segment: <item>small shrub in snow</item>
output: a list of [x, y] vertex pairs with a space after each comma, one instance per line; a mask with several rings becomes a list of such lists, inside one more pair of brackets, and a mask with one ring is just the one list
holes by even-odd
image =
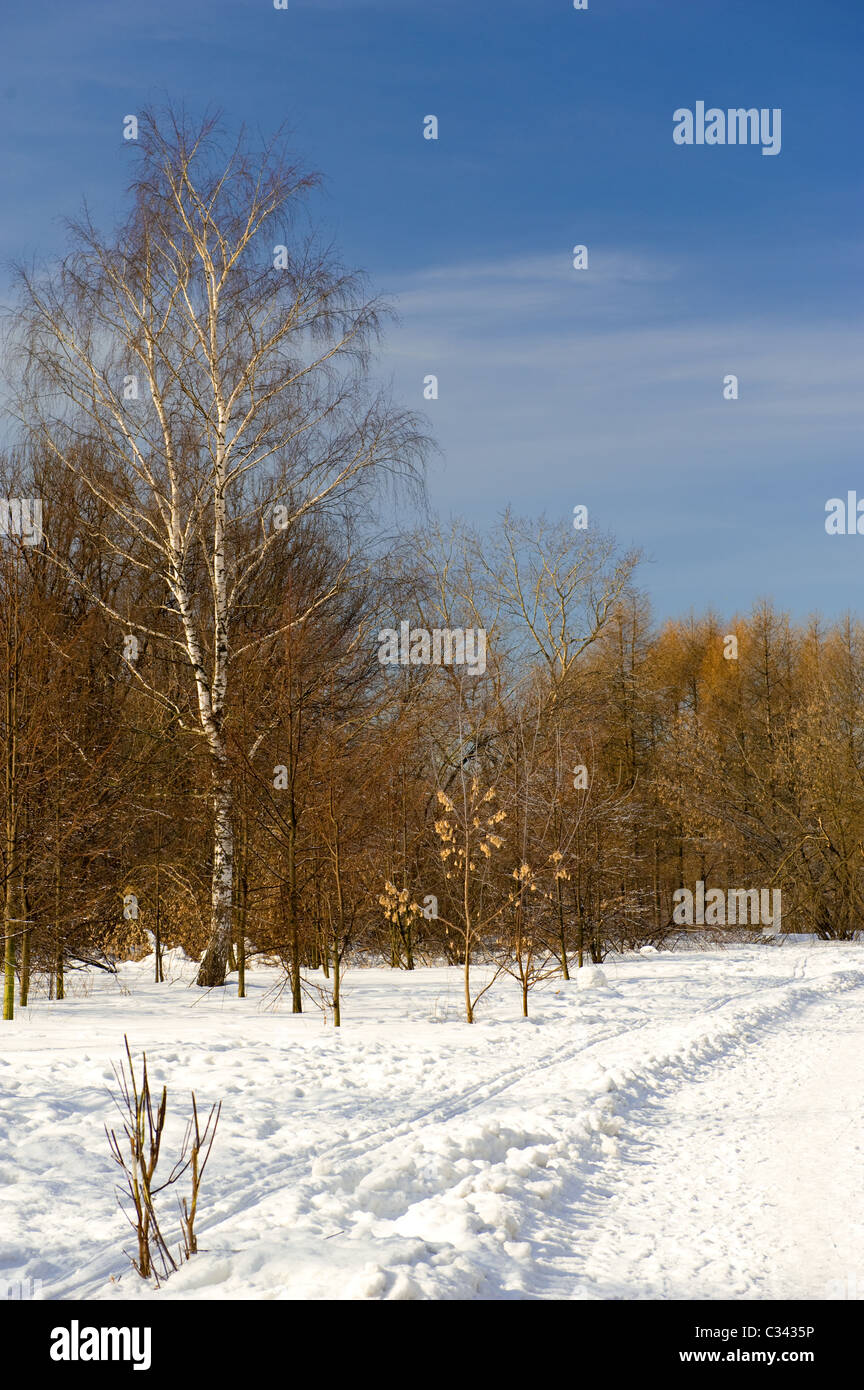
[[[137, 1079], [128, 1040], [125, 1036], [126, 1060], [114, 1071], [119, 1093], [115, 1100], [123, 1120], [122, 1138], [105, 1127], [112, 1156], [124, 1174], [126, 1191], [132, 1205], [132, 1213], [128, 1217], [137, 1237], [137, 1257], [130, 1255], [130, 1262], [142, 1278], [154, 1277], [157, 1283], [198, 1250], [195, 1226], [202, 1177], [212, 1146], [221, 1111], [221, 1102], [211, 1108], [203, 1132], [200, 1126], [196, 1098], [192, 1092], [192, 1117], [187, 1126], [179, 1158], [162, 1182], [156, 1181], [167, 1112], [167, 1087], [163, 1086], [158, 1104], [154, 1107], [148, 1072], [146, 1054], [142, 1054], [142, 1072], [140, 1084]], [[188, 1173], [191, 1177], [191, 1193], [180, 1202], [181, 1242], [175, 1259], [162, 1233], [154, 1202], [156, 1196]]]

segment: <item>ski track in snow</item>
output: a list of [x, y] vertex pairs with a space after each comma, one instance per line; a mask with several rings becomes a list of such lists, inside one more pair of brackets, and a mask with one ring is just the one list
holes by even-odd
[[[343, 1030], [269, 1006], [273, 972], [254, 971], [249, 1000], [189, 989], [190, 966], [173, 961], [170, 985], [149, 983], [152, 961], [123, 967], [119, 982], [99, 979], [60, 1005], [39, 999], [0, 1035], [0, 1281], [42, 1280], [42, 1297], [627, 1299], [820, 1298], [864, 1295], [864, 1114], [864, 956], [858, 946], [786, 943], [626, 957], [534, 991], [529, 1021], [521, 1021], [513, 982], [499, 982], [485, 998], [475, 1027], [459, 1022], [460, 971], [355, 970], [348, 973]], [[201, 1252], [156, 1293], [137, 1278], [122, 1255], [131, 1234], [118, 1211], [103, 1124], [117, 1124], [109, 1094], [125, 1031], [136, 1055], [146, 1047], [153, 1086], [167, 1082], [173, 1127], [163, 1148], [174, 1153], [193, 1088], [201, 1108], [223, 1098], [223, 1116], [205, 1179], [198, 1229]]]
[[864, 1248], [864, 1062], [861, 992], [840, 1002], [828, 999], [789, 1019], [788, 1023], [680, 1085], [644, 1098], [634, 1115], [628, 1142], [602, 1203], [585, 1204], [589, 1235], [579, 1274], [595, 1297], [685, 1298], [814, 1299], [864, 1295], [861, 1273]]

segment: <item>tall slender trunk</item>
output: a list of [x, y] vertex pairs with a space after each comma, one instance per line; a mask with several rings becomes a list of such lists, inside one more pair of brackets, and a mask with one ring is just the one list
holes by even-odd
[[[400, 770], [402, 789], [402, 863], [403, 867], [402, 888], [408, 888], [408, 837], [407, 804], [405, 784], [405, 771], [403, 766]], [[406, 913], [404, 917], [404, 927], [401, 932], [404, 940], [406, 959], [406, 970], [414, 970], [412, 928], [411, 914]], [[403, 916], [400, 912], [400, 927], [402, 927]], [[400, 949], [400, 965], [401, 963], [401, 947]]]
[[3, 1018], [5, 1022], [14, 1019], [14, 1002], [16, 963], [16, 950], [15, 939], [10, 919], [11, 915], [8, 888], [7, 884], [6, 911], [6, 923], [4, 961], [4, 977]]
[[164, 982], [164, 975], [162, 959], [161, 926], [161, 900], [160, 867], [162, 834], [161, 821], [157, 821], [157, 832], [155, 882], [155, 912], [154, 935], [155, 971], [155, 983]]
[[54, 997], [59, 1001], [65, 999], [64, 962], [64, 945], [60, 920], [61, 874], [59, 812], [59, 735], [58, 733], [56, 748], [57, 782], [55, 796], [55, 853], [54, 876], [54, 974], [56, 981]]
[[468, 1023], [473, 1024], [474, 1020], [474, 1016], [471, 998], [470, 983], [470, 954], [466, 947], [464, 963], [464, 987], [466, 1011], [466, 1018]]
[[660, 846], [656, 835], [654, 841], [653, 872], [653, 894], [654, 922], [655, 930], [659, 930], [661, 926], [661, 910], [660, 863]]
[[[21, 930], [16, 906], [18, 896], [14, 875], [7, 869], [4, 903], [5, 931], [3, 1019], [7, 1021], [13, 1020], [15, 1003], [15, 987], [17, 960], [17, 933]], [[6, 847], [7, 865], [11, 864], [15, 849], [14, 832], [10, 837], [8, 821]]]
[[248, 891], [248, 818], [244, 811], [242, 822], [242, 833], [238, 880], [237, 937], [236, 947], [238, 979], [238, 998], [246, 998], [245, 978], [246, 970], [246, 934]]
[[413, 938], [412, 921], [410, 916], [407, 923], [406, 950], [406, 969], [410, 971], [414, 970], [415, 966], [413, 950]]
[[30, 927], [25, 927], [22, 937], [22, 951], [20, 973], [19, 1003], [23, 1008], [27, 1005], [29, 996], [30, 978], [31, 944], [31, 931]]
[[341, 868], [341, 848], [339, 827], [334, 810], [332, 780], [330, 790], [330, 817], [333, 828], [333, 865], [336, 893], [336, 905], [337, 909], [333, 934], [333, 980], [334, 1026], [341, 1027], [341, 957], [346, 943], [345, 922], [345, 910]]
[[319, 952], [321, 966], [325, 979], [330, 980], [331, 950], [330, 935], [325, 918], [321, 896], [321, 881], [322, 869], [316, 858], [316, 868], [314, 878], [314, 882], [316, 925], [317, 934], [320, 939], [320, 948]]
[[23, 907], [24, 922], [22, 932], [22, 947], [20, 971], [20, 984], [19, 1001], [21, 1006], [25, 1007], [28, 1003], [30, 983], [31, 947], [30, 904], [27, 889], [25, 872], [22, 876], [20, 899]]
[[562, 884], [560, 879], [556, 878], [557, 913], [558, 917], [560, 955], [564, 980], [570, 980], [570, 975], [568, 966], [564, 908], [563, 901]]
[[211, 889], [211, 938], [200, 965], [197, 982], [200, 986], [211, 987], [224, 985], [232, 936], [234, 843], [233, 836], [233, 792], [225, 752], [215, 760], [212, 776], [212, 802], [214, 822], [213, 837], [213, 859]]
[[288, 876], [287, 899], [288, 903], [292, 1001], [292, 1012], [298, 1014], [302, 1012], [302, 996], [299, 927], [297, 907], [296, 823], [293, 805], [292, 805], [288, 823]]
[[184, 573], [181, 527], [175, 495], [171, 522], [172, 586], [183, 626], [186, 651], [195, 679], [200, 723], [210, 754], [213, 826], [210, 939], [200, 965], [196, 982], [200, 987], [224, 986], [233, 931], [234, 844], [233, 831], [234, 796], [223, 724], [228, 688], [228, 612], [226, 551], [225, 547], [226, 517], [224, 465], [225, 419], [220, 405], [218, 425], [213, 504], [214, 523], [212, 557], [213, 613], [213, 647], [212, 674], [209, 680], [205, 668], [205, 654]]
[[17, 589], [16, 582], [11, 610], [7, 616], [6, 635], [5, 723], [6, 727], [5, 790], [5, 862], [4, 926], [5, 930], [3, 1016], [4, 1021], [13, 1021], [16, 965], [16, 935], [18, 914], [15, 909], [17, 864], [18, 796], [17, 767], [18, 624]]
[[333, 990], [334, 1012], [334, 1026], [338, 1027], [341, 1026], [341, 953], [338, 949], [334, 951], [333, 960]]
[[573, 901], [577, 924], [577, 968], [582, 969], [584, 962], [584, 934], [583, 903], [581, 889], [581, 866], [577, 882], [573, 882], [572, 887]]
[[464, 975], [464, 987], [467, 1023], [474, 1024], [474, 1014], [471, 997], [470, 982], [470, 948], [472, 936], [471, 914], [469, 896], [469, 854], [470, 844], [467, 832], [465, 838], [465, 862], [463, 874], [463, 907], [465, 934]]

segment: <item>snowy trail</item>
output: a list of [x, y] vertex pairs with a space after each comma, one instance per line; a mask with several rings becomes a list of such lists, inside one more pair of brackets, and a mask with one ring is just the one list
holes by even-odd
[[[864, 1291], [862, 1264], [861, 1098], [864, 1091], [864, 956], [859, 947], [790, 944], [626, 957], [535, 992], [529, 1021], [519, 1020], [516, 988], [497, 985], [474, 1028], [459, 1021], [460, 972], [434, 968], [407, 975], [378, 969], [352, 972], [343, 1030], [269, 1007], [270, 974], [256, 970], [248, 1000], [190, 990], [186, 965], [166, 987], [151, 984], [148, 963], [125, 967], [119, 982], [98, 980], [60, 1007], [38, 1000], [4, 1035], [0, 1065], [0, 1279], [42, 1278], [49, 1298], [630, 1298], [827, 1297], [831, 1281]], [[167, 1080], [177, 1126], [191, 1087], [202, 1104], [223, 1098], [223, 1117], [199, 1224], [200, 1254], [155, 1294], [129, 1273], [102, 1124], [113, 1119], [107, 1091], [124, 1032], [149, 1055], [153, 1079]]]
[[[576, 1293], [582, 1297], [668, 1299], [818, 1299], [864, 1297], [864, 991], [816, 1004], [738, 1052], [714, 1062], [692, 1080], [649, 1095], [628, 1113], [628, 1137], [619, 1159], [606, 1163], [590, 1197], [570, 1209], [571, 1228], [581, 1231]], [[553, 1277], [535, 1291], [568, 1296]]]

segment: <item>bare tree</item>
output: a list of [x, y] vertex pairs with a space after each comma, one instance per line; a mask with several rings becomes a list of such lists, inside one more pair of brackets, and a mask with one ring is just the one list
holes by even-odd
[[490, 591], [490, 600], [514, 625], [517, 646], [531, 661], [539, 660], [549, 683], [549, 705], [554, 705], [572, 677], [579, 659], [599, 639], [626, 589], [639, 559], [637, 552], [618, 553], [613, 537], [590, 532], [576, 533], [562, 523], [514, 518], [509, 512], [502, 519], [489, 545], [478, 551], [478, 562]]
[[[130, 215], [118, 235], [105, 240], [87, 215], [69, 226], [74, 248], [55, 273], [42, 279], [22, 271], [18, 342], [23, 355], [21, 419], [44, 452], [67, 468], [101, 504], [96, 541], [161, 589], [164, 621], [156, 622], [92, 595], [134, 637], [166, 645], [185, 667], [194, 691], [193, 718], [161, 684], [151, 684], [129, 656], [130, 673], [150, 695], [198, 735], [208, 757], [213, 825], [210, 941], [197, 974], [200, 985], [224, 984], [232, 931], [234, 800], [225, 725], [230, 713], [230, 667], [245, 648], [232, 642], [240, 613], [284, 537], [312, 515], [351, 504], [355, 509], [380, 474], [414, 475], [425, 445], [413, 416], [397, 411], [369, 383], [369, 354], [381, 321], [381, 306], [365, 297], [360, 279], [343, 271], [329, 251], [320, 252], [312, 235], [295, 233], [296, 209], [317, 178], [290, 161], [280, 140], [252, 153], [243, 135], [227, 150], [214, 117], [195, 128], [183, 117], [145, 113], [140, 122]], [[55, 556], [76, 584], [85, 582], [73, 566]], [[249, 640], [259, 644], [279, 630], [276, 625]], [[321, 592], [310, 601], [313, 608], [330, 596]]]
[[468, 771], [462, 763], [452, 796], [439, 787], [437, 791], [438, 812], [435, 827], [447, 890], [445, 902], [448, 915], [440, 914], [442, 925], [457, 938], [461, 947], [466, 1021], [474, 1023], [476, 1005], [504, 967], [499, 963], [492, 976], [476, 995], [472, 991], [470, 970], [473, 951], [482, 944], [506, 907], [492, 882], [491, 861], [504, 842], [499, 831], [507, 813], [496, 804], [497, 792], [494, 784], [481, 791], [479, 778]]

